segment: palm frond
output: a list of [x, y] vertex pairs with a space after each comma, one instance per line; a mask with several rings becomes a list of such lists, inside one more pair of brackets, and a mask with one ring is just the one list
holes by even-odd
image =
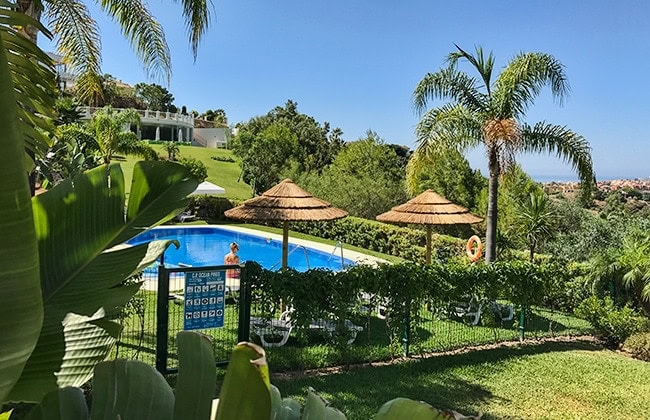
[[453, 66], [431, 73], [427, 73], [415, 88], [412, 97], [413, 106], [418, 113], [422, 114], [426, 109], [429, 101], [435, 99], [450, 99], [476, 112], [483, 112], [488, 102], [485, 94], [481, 93], [478, 89], [476, 80], [465, 73], [457, 71]]
[[481, 122], [476, 118], [476, 114], [461, 105], [447, 104], [429, 111], [421, 119], [416, 128], [416, 151], [427, 156], [435, 156], [447, 150], [452, 149], [462, 151], [480, 144], [482, 138], [481, 127]]
[[138, 139], [136, 134], [130, 131], [117, 134], [117, 145], [116, 152], [131, 155], [139, 156], [146, 160], [158, 160], [158, 153], [147, 143]]
[[101, 70], [101, 46], [98, 28], [87, 7], [81, 0], [57, 0], [48, 2], [45, 11], [49, 24], [57, 38], [57, 46], [69, 68], [70, 72], [80, 77], [77, 83], [77, 92], [79, 99], [85, 102], [93, 103], [95, 97], [101, 97], [102, 89], [100, 84], [94, 83], [96, 79], [92, 75], [98, 75]]
[[75, 87], [76, 96], [82, 101], [94, 106], [95, 106], [103, 102], [104, 96], [104, 91], [101, 79], [98, 73], [89, 70], [81, 74], [77, 79]]
[[540, 53], [522, 53], [512, 59], [496, 80], [493, 98], [493, 104], [494, 110], [499, 118], [515, 118], [523, 115], [544, 86], [549, 85], [553, 95], [561, 104], [570, 90], [567, 78], [564, 71], [564, 66], [550, 54]]
[[494, 56], [492, 52], [490, 52], [486, 60], [481, 46], [476, 46], [476, 56], [471, 55], [455, 44], [454, 44], [458, 51], [450, 53], [447, 60], [450, 65], [455, 67], [460, 59], [466, 59], [479, 73], [484, 83], [484, 86], [489, 96], [491, 92], [491, 78], [494, 65]]
[[19, 32], [20, 27], [33, 26], [50, 38], [50, 33], [38, 22], [24, 14], [16, 12], [13, 4], [6, 1], [0, 0], [0, 37], [3, 42], [12, 78], [14, 94], [17, 102], [20, 121], [20, 129], [24, 137], [25, 147], [37, 156], [42, 156], [51, 143], [49, 136], [54, 130], [54, 106], [56, 82], [52, 60], [30, 40]]
[[524, 152], [555, 154], [557, 157], [570, 164], [580, 177], [582, 189], [590, 189], [595, 182], [595, 177], [591, 155], [591, 148], [587, 140], [580, 135], [575, 133], [566, 127], [550, 124], [543, 122], [539, 122], [533, 127], [527, 124], [523, 124], [521, 128], [522, 142], [522, 148]]
[[196, 59], [199, 43], [202, 37], [208, 28], [210, 21], [210, 12], [207, 0], [180, 0], [183, 7], [183, 15], [186, 20], [186, 25], [194, 58]]
[[153, 16], [144, 1], [140, 0], [100, 0], [99, 4], [120, 26], [123, 34], [130, 42], [138, 57], [143, 63], [148, 76], [156, 78], [163, 77], [169, 83], [171, 76], [171, 59], [168, 45], [161, 25]]

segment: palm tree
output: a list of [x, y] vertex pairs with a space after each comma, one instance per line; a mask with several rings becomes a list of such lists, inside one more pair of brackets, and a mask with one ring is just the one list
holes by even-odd
[[132, 109], [116, 111], [109, 106], [95, 112], [88, 126], [96, 143], [97, 151], [107, 168], [116, 153], [120, 153], [137, 155], [150, 160], [156, 160], [158, 157], [156, 152], [147, 144], [139, 140], [134, 132], [125, 129], [131, 125], [140, 123], [140, 116], [136, 110]]
[[[499, 177], [514, 163], [516, 154], [522, 152], [541, 152], [554, 153], [560, 158], [570, 163], [580, 176], [584, 191], [590, 191], [594, 178], [589, 144], [584, 138], [566, 127], [540, 122], [532, 126], [522, 121], [526, 111], [545, 85], [549, 85], [553, 96], [562, 101], [569, 91], [568, 83], [561, 63], [548, 53], [521, 53], [513, 58], [493, 82], [494, 57], [492, 53], [485, 57], [481, 48], [477, 46], [475, 55], [469, 54], [456, 45], [457, 51], [448, 55], [448, 66], [434, 73], [428, 73], [419, 83], [413, 93], [414, 107], [420, 114], [424, 113], [416, 129], [417, 145], [416, 153], [435, 157], [446, 149], [455, 149], [462, 152], [480, 145], [484, 145], [488, 159], [489, 175], [486, 245], [486, 261], [490, 262], [496, 259], [497, 200]], [[466, 60], [478, 72], [479, 80], [457, 69], [460, 60]], [[445, 104], [426, 111], [429, 101], [437, 98], [450, 100]]]
[[534, 259], [534, 253], [538, 245], [544, 240], [551, 236], [555, 217], [555, 213], [552, 207], [548, 196], [542, 192], [531, 192], [528, 200], [520, 204], [517, 215], [518, 232], [525, 238], [529, 248], [531, 263]]
[[[100, 37], [96, 21], [92, 18], [84, 1], [80, 0], [17, 0], [17, 10], [40, 21], [43, 13], [57, 40], [58, 50], [63, 56], [71, 72], [80, 75], [77, 84], [77, 94], [82, 100], [92, 102], [101, 96], [101, 85], [99, 77], [101, 64]], [[162, 26], [153, 16], [144, 0], [97, 0], [100, 6], [121, 28], [123, 34], [131, 43], [133, 48], [150, 76], [165, 78], [168, 83], [171, 76], [171, 60], [168, 46]], [[207, 0], [177, 0], [181, 3], [192, 50], [196, 58], [199, 42], [209, 26], [210, 14]], [[36, 42], [37, 32], [35, 28], [26, 26], [25, 31], [32, 41]]]
[[171, 162], [176, 160], [176, 155], [180, 153], [180, 149], [177, 143], [175, 142], [167, 142], [163, 147], [163, 148], [168, 154], [168, 158]]
[[650, 235], [646, 232], [637, 232], [625, 237], [618, 262], [618, 265], [623, 268], [624, 274], [621, 279], [624, 286], [632, 291], [638, 299], [640, 305], [649, 316], [650, 314]]

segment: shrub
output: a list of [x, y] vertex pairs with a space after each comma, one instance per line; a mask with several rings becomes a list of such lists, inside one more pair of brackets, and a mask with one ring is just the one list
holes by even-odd
[[633, 334], [624, 342], [623, 349], [638, 359], [650, 362], [650, 331], [646, 331]]
[[[412, 261], [424, 261], [426, 241], [426, 234], [424, 230], [395, 226], [356, 217], [349, 217], [332, 222], [308, 222], [292, 224], [292, 229], [300, 232], [327, 239], [338, 240], [351, 245], [403, 258]], [[436, 255], [440, 255], [444, 257], [463, 255], [465, 242], [464, 240], [448, 236], [435, 234], [432, 237], [432, 252]]]
[[204, 182], [208, 175], [207, 168], [204, 163], [199, 160], [195, 158], [189, 157], [182, 157], [179, 159], [179, 163], [187, 167], [193, 175], [199, 179], [199, 182]]
[[188, 205], [188, 208], [193, 210], [198, 218], [211, 221], [223, 221], [227, 219], [224, 214], [224, 212], [236, 206], [238, 204], [226, 198], [210, 196], [192, 196]]
[[211, 159], [216, 161], [232, 163], [237, 162], [232, 157], [224, 156], [215, 156], [211, 157]]
[[643, 325], [641, 318], [637, 316], [631, 308], [627, 307], [619, 308], [615, 306], [611, 298], [607, 297], [600, 299], [596, 296], [592, 296], [582, 302], [576, 310], [576, 314], [590, 322], [595, 329], [597, 334], [610, 346], [617, 347], [633, 334], [641, 329]]

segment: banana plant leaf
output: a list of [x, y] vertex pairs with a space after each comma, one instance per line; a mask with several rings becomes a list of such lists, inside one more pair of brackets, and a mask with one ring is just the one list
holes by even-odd
[[202, 420], [211, 418], [212, 401], [215, 395], [215, 389], [217, 378], [214, 355], [211, 342], [209, 337], [201, 334], [189, 331], [182, 331], [177, 334], [179, 365], [179, 372], [176, 385], [176, 395], [173, 420]]
[[266, 360], [264, 349], [252, 343], [242, 342], [236, 346], [231, 356], [221, 390], [216, 420], [224, 420], [236, 418], [240, 420], [254, 420], [271, 418], [271, 389], [268, 366]]
[[[36, 238], [30, 200], [30, 194], [26, 175], [24, 145], [19, 121], [13, 80], [7, 58], [7, 50], [3, 36], [0, 40], [0, 151], [0, 238], [0, 282], [2, 289], [0, 296], [0, 402], [5, 400], [10, 391], [18, 380], [29, 356], [37, 342], [43, 318], [43, 313], [39, 275], [38, 244]], [[0, 32], [6, 31], [6, 23], [0, 19]]]
[[44, 311], [44, 322], [38, 342], [9, 398], [24, 401], [40, 401], [44, 394], [59, 387], [80, 385], [90, 379], [94, 365], [105, 359], [119, 331], [119, 326], [109, 321], [137, 290], [139, 285], [124, 285], [124, 280], [153, 263], [169, 244], [169, 241], [157, 241], [136, 246], [125, 246], [121, 244], [148, 228], [170, 219], [187, 206], [187, 196], [199, 183], [184, 166], [168, 162], [138, 162], [134, 168], [132, 185], [127, 207], [125, 203], [124, 177], [118, 164], [94, 169], [64, 182], [32, 200], [40, 260], [40, 272]]
[[31, 410], [24, 420], [88, 420], [89, 416], [88, 410], [83, 392], [79, 388], [67, 387], [49, 393], [44, 397], [42, 402]]
[[93, 401], [90, 418], [94, 420], [141, 419], [172, 420], [174, 407], [174, 393], [161, 374], [150, 366], [140, 361], [127, 361], [119, 359], [111, 362], [102, 362], [96, 366], [93, 381]]

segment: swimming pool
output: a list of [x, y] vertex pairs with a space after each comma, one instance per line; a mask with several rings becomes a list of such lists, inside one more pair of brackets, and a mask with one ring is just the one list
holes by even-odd
[[[216, 227], [201, 227], [158, 227], [136, 236], [126, 243], [133, 245], [153, 240], [174, 239], [180, 241], [180, 248], [176, 249], [172, 244], [165, 253], [165, 263], [169, 266], [178, 266], [184, 264], [197, 267], [223, 264], [223, 257], [230, 252], [229, 247], [230, 242], [237, 242], [240, 248], [239, 255], [241, 262], [254, 260], [267, 269], [279, 269], [281, 265], [282, 241]], [[298, 271], [305, 271], [311, 268], [325, 268], [337, 271], [342, 269], [340, 252], [334, 255], [326, 252], [289, 243], [289, 249], [288, 266]], [[347, 259], [343, 259], [344, 266], [353, 265], [354, 261]]]

